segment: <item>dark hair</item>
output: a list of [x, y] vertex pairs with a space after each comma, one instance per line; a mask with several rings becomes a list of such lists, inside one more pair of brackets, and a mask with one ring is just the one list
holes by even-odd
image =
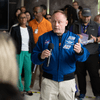
[[83, 9], [82, 6], [79, 6], [78, 9], [82, 10]]
[[58, 9], [64, 11], [64, 8], [60, 8], [62, 9]]
[[77, 3], [78, 5], [80, 4], [76, 1], [72, 2], [75, 3]]
[[73, 7], [69, 5], [64, 7], [67, 7], [67, 16], [68, 22], [70, 25], [72, 18], [74, 23], [75, 20], [78, 20], [77, 15], [76, 9]]
[[40, 6], [45, 10], [47, 10], [47, 7], [43, 4], [41, 5]]
[[0, 83], [0, 100], [24, 100], [24, 99], [18, 89], [12, 85], [8, 83]]
[[34, 7], [33, 6], [33, 11], [36, 7], [40, 7], [40, 11], [42, 12], [43, 11], [43, 7], [39, 5]]
[[16, 19], [17, 18], [16, 13], [19, 9], [21, 12], [21, 9], [19, 8], [17, 8], [14, 13], [14, 19]]
[[25, 11], [25, 15], [27, 13], [29, 13], [31, 17], [30, 22], [33, 18], [32, 17], [32, 15], [29, 11]]
[[27, 15], [23, 12], [18, 15], [18, 20], [22, 14], [23, 14]]
[[65, 5], [63, 9], [64, 11], [66, 8], [73, 7], [70, 5]]
[[67, 29], [69, 29], [72, 24], [76, 21], [78, 21], [77, 13], [75, 8], [70, 5], [66, 5], [64, 8], [64, 10], [65, 10], [67, 6], [67, 16], [68, 22]]
[[14, 16], [12, 18], [11, 25], [18, 23], [18, 16], [16, 16], [16, 13], [19, 9], [21, 12], [21, 9], [19, 8], [17, 8], [14, 13]]

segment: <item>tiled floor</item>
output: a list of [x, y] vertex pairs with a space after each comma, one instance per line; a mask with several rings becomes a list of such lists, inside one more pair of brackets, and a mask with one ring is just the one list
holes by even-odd
[[[33, 91], [33, 96], [31, 96], [25, 95], [25, 100], [39, 100], [40, 94], [38, 83], [38, 78], [39, 74], [37, 72], [37, 80], [36, 80], [33, 88], [30, 89]], [[87, 74], [87, 89], [86, 98], [85, 96], [84, 100], [95, 100], [95, 97], [93, 95], [90, 82], [89, 76]], [[76, 79], [77, 81], [77, 78]], [[37, 93], [34, 93], [35, 92]], [[78, 92], [78, 94], [79, 94], [79, 93]], [[77, 98], [77, 100], [78, 100], [78, 99]]]

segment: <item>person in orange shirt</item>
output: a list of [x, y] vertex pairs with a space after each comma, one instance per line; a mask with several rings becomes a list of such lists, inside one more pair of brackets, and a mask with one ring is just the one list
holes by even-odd
[[[41, 6], [37, 6], [33, 8], [33, 12], [35, 19], [33, 19], [33, 20], [29, 22], [29, 26], [32, 27], [34, 40], [36, 45], [37, 42], [39, 37], [39, 36], [43, 35], [43, 34], [52, 30], [52, 26], [50, 22], [43, 17], [43, 8]], [[37, 68], [37, 66], [39, 66], [40, 71], [39, 84], [40, 89], [41, 87], [42, 73], [42, 65], [38, 65], [37, 65], [34, 73], [32, 73], [32, 79], [31, 86], [29, 87], [33, 87], [35, 80]]]
[[44, 18], [42, 14], [43, 8], [40, 6], [36, 6], [35, 8], [34, 6], [33, 12], [35, 19], [33, 19], [33, 20], [29, 22], [29, 26], [32, 27], [34, 38], [35, 43], [37, 43], [39, 36], [41, 36], [43, 34], [52, 30], [52, 26], [50, 22]]

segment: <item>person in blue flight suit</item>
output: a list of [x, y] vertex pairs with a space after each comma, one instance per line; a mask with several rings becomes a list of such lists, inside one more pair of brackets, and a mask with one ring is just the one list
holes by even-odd
[[[69, 31], [65, 31], [65, 27], [67, 26], [68, 22], [66, 18], [66, 16], [64, 12], [60, 10], [57, 11], [55, 11], [52, 16], [52, 22], [51, 20], [53, 30], [44, 34], [41, 36], [40, 36], [35, 48], [34, 47], [33, 52], [31, 58], [33, 63], [36, 64], [42, 64], [43, 62], [42, 70], [43, 68], [43, 78], [41, 86], [41, 89], [40, 100], [74, 100], [75, 98], [75, 78], [74, 74], [76, 67], [75, 65], [77, 60], [82, 62], [86, 61], [89, 55], [89, 53], [87, 49], [80, 44], [80, 41], [79, 36]], [[48, 46], [51, 42], [53, 44], [50, 50], [48, 50]], [[47, 67], [47, 64], [48, 60], [50, 57], [50, 64], [49, 62]], [[54, 47], [53, 49], [52, 47], [53, 45]], [[53, 52], [50, 52], [51, 51]]]

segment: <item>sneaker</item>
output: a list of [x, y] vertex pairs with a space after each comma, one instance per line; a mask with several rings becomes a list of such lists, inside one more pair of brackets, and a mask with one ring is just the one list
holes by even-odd
[[96, 100], [100, 100], [100, 96], [96, 96]]
[[85, 94], [80, 94], [79, 96], [79, 100], [83, 100], [85, 96]]

